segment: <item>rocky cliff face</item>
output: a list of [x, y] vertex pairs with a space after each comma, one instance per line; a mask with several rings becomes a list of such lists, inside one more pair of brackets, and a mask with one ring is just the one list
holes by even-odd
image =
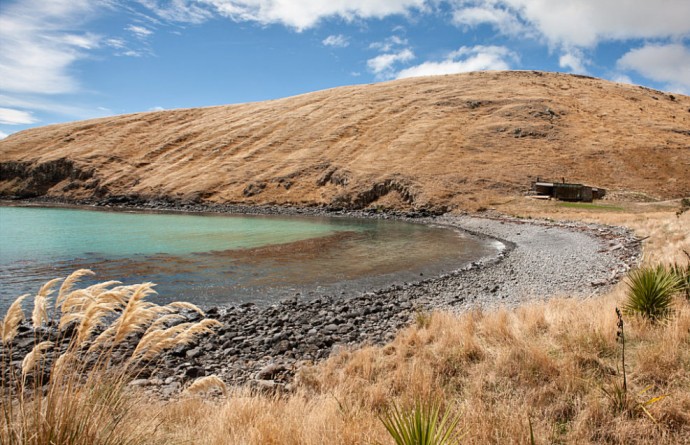
[[690, 188], [690, 98], [581, 76], [535, 72], [485, 72], [411, 79], [370, 85], [344, 87], [278, 100], [248, 104], [134, 114], [37, 128], [14, 134], [0, 142], [0, 195], [4, 197], [50, 197], [97, 200], [115, 196], [183, 202], [301, 205], [323, 205], [348, 208], [383, 207], [399, 209], [473, 208], [525, 192], [535, 178], [583, 182], [609, 189], [640, 192], [661, 199], [685, 196]]
[[0, 194], [21, 198], [41, 197], [52, 191], [68, 194], [75, 190], [86, 192], [85, 196], [96, 197], [101, 196], [107, 192], [98, 186], [98, 179], [93, 177], [93, 170], [85, 170], [77, 166], [69, 159], [62, 158], [40, 163], [34, 163], [26, 161], [6, 161], [0, 163], [0, 173], [1, 183]]

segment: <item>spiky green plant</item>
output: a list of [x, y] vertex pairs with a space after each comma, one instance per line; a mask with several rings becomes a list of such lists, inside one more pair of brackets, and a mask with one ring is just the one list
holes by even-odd
[[397, 445], [444, 445], [459, 444], [461, 437], [455, 431], [461, 415], [452, 416], [448, 410], [440, 417], [440, 405], [437, 401], [425, 402], [416, 401], [413, 410], [407, 411], [401, 410], [395, 403], [381, 415], [380, 419], [394, 440]]
[[623, 307], [625, 313], [631, 315], [640, 315], [652, 321], [658, 321], [667, 318], [671, 311], [674, 294], [680, 291], [681, 285], [677, 275], [662, 265], [656, 266], [644, 266], [629, 273], [627, 282], [628, 290], [627, 299]]
[[677, 262], [674, 263], [669, 267], [672, 272], [678, 279], [680, 283], [680, 290], [688, 301], [690, 301], [690, 252], [684, 251], [685, 255], [687, 256], [689, 261], [684, 265]]

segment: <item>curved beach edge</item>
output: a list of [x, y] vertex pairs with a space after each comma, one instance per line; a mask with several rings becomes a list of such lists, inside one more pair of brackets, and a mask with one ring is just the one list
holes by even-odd
[[[170, 351], [155, 367], [145, 370], [134, 384], [165, 398], [173, 396], [190, 380], [215, 373], [229, 384], [249, 384], [262, 390], [290, 391], [295, 373], [300, 367], [326, 358], [338, 350], [389, 341], [418, 314], [435, 310], [462, 312], [474, 309], [492, 310], [502, 307], [514, 307], [526, 302], [557, 297], [587, 298], [607, 290], [640, 261], [640, 241], [629, 229], [595, 224], [512, 218], [498, 213], [446, 215], [441, 216], [360, 211], [334, 211], [318, 208], [303, 209], [274, 207], [248, 208], [199, 206], [195, 208], [156, 208], [119, 205], [116, 210], [183, 211], [193, 213], [220, 213], [333, 216], [369, 218], [400, 219], [455, 228], [501, 244], [498, 255], [485, 258], [453, 272], [410, 283], [405, 282], [335, 298], [325, 295], [307, 298], [292, 297], [267, 307], [247, 303], [235, 306], [209, 308], [206, 315], [223, 323], [215, 336], [208, 336], [196, 343]], [[36, 201], [11, 201], [9, 205], [56, 206], [56, 202]], [[78, 208], [95, 208], [77, 203], [58, 204]], [[187, 317], [192, 321], [199, 314], [189, 313]]]

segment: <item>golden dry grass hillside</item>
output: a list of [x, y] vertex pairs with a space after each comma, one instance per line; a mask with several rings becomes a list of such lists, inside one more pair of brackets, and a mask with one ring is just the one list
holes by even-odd
[[37, 128], [19, 132], [0, 142], [0, 196], [51, 196], [82, 200], [118, 195], [220, 203], [322, 205], [354, 208], [372, 206], [399, 208], [478, 208], [524, 192], [535, 177], [586, 183], [609, 189], [640, 193], [656, 198], [679, 198], [690, 191], [690, 97], [580, 76], [537, 72], [483, 72], [410, 79], [376, 84], [336, 88], [273, 101], [206, 108], [140, 113]]

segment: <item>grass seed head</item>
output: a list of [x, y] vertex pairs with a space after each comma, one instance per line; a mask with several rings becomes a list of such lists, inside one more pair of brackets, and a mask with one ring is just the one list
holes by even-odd
[[45, 341], [36, 345], [24, 358], [22, 362], [22, 374], [25, 375], [33, 369], [38, 361], [43, 357], [45, 351], [52, 347], [53, 343], [50, 341]]
[[170, 307], [177, 308], [186, 309], [194, 311], [198, 313], [203, 317], [205, 315], [204, 311], [199, 308], [199, 307], [191, 303], [185, 302], [174, 302], [167, 305]]
[[227, 395], [227, 386], [218, 376], [214, 375], [210, 375], [196, 380], [185, 390], [185, 393], [190, 394], [197, 394], [201, 393], [206, 392], [214, 388], [218, 389], [222, 392], [224, 396]]
[[79, 269], [68, 276], [64, 281], [60, 288], [56, 302], [56, 304], [60, 305], [70, 292], [74, 285], [83, 277], [89, 275], [93, 276], [95, 273], [88, 269]]
[[52, 288], [62, 279], [60, 277], [47, 282], [41, 287], [34, 300], [34, 308], [32, 314], [32, 321], [34, 328], [39, 327], [43, 322], [48, 320], [48, 298], [53, 292]]
[[20, 323], [25, 319], [21, 304], [24, 299], [30, 295], [26, 294], [16, 299], [9, 308], [2, 323], [2, 343], [5, 345], [9, 344], [15, 337]]

